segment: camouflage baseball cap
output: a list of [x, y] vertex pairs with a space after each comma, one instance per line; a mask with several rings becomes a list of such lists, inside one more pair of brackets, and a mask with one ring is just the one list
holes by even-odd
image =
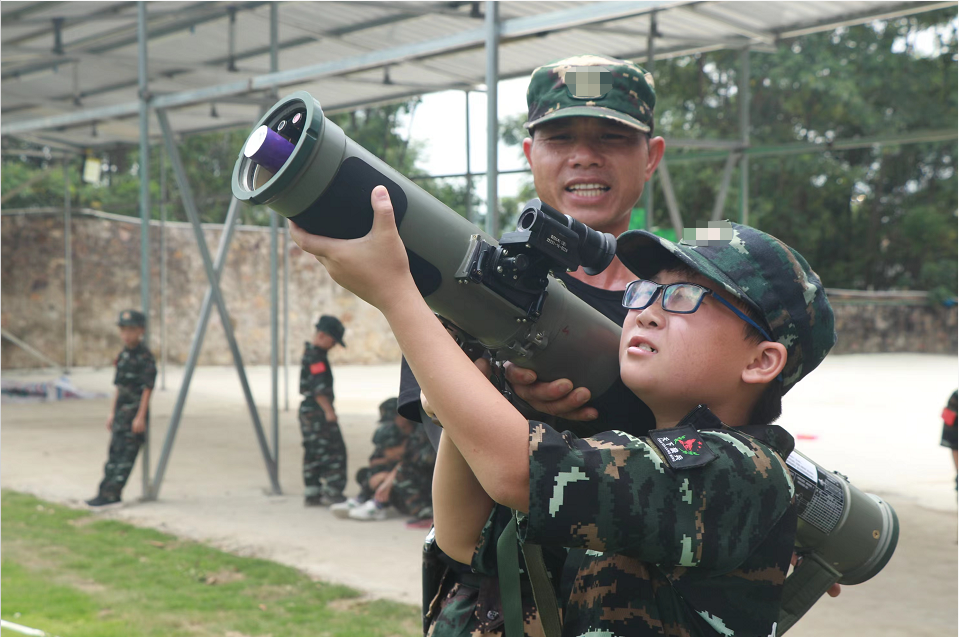
[[379, 405], [380, 417], [380, 422], [392, 422], [398, 413], [398, 399], [394, 397], [385, 400]]
[[651, 74], [631, 61], [596, 55], [580, 55], [539, 67], [533, 71], [527, 91], [528, 120], [525, 126], [529, 129], [548, 121], [565, 117], [581, 116], [607, 118], [648, 133], [652, 130], [652, 120], [655, 103], [654, 81]]
[[316, 324], [315, 329], [330, 335], [338, 343], [342, 346], [346, 347], [343, 341], [343, 336], [345, 332], [345, 328], [339, 319], [331, 315], [322, 315]]
[[138, 327], [145, 327], [146, 323], [145, 315], [141, 312], [136, 310], [128, 309], [120, 312], [118, 319], [117, 325], [123, 327], [129, 326]]
[[784, 393], [819, 365], [836, 342], [833, 312], [820, 279], [798, 252], [774, 237], [751, 227], [727, 221], [709, 223], [709, 228], [687, 228], [678, 244], [643, 230], [626, 231], [617, 240], [617, 256], [636, 275], [643, 278], [654, 276], [670, 261], [670, 255], [695, 271], [722, 285], [725, 290], [756, 310], [768, 326], [771, 338], [787, 347], [787, 361], [782, 373]]

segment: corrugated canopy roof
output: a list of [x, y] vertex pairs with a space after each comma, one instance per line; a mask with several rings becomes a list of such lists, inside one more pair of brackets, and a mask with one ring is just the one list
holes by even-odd
[[[270, 2], [246, 2], [147, 2], [149, 91], [152, 106], [167, 108], [172, 127], [178, 134], [253, 123], [264, 106], [273, 104], [272, 86], [282, 95], [299, 89], [311, 92], [329, 113], [440, 90], [475, 88], [485, 83], [484, 2], [294, 2], [278, 4], [279, 72], [270, 75]], [[4, 1], [0, 7], [1, 133], [45, 144], [85, 147], [138, 143], [137, 2], [24, 2]], [[652, 17], [656, 15], [655, 57], [660, 58], [701, 51], [749, 46], [762, 50], [790, 37], [856, 23], [953, 6], [956, 2], [729, 2], [651, 1], [643, 2], [500, 2], [499, 7], [502, 30], [499, 63], [501, 79], [529, 74], [536, 66], [576, 53], [595, 52], [644, 61]], [[160, 128], [151, 120], [151, 134], [158, 134]]]

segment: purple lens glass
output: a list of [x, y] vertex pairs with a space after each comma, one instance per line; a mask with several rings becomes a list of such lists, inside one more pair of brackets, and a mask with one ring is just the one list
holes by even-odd
[[275, 173], [281, 169], [295, 149], [295, 145], [264, 124], [251, 134], [244, 148], [244, 155], [254, 162]]

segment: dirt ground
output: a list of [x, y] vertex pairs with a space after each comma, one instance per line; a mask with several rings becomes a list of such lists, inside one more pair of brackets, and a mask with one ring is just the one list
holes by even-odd
[[[827, 468], [839, 470], [863, 491], [878, 494], [895, 507], [902, 528], [898, 548], [887, 568], [870, 582], [846, 588], [838, 599], [822, 599], [790, 633], [794, 637], [861, 634], [881, 636], [957, 634], [957, 510], [950, 453], [939, 446], [940, 412], [957, 381], [957, 357], [904, 354], [833, 356], [785, 397], [782, 423], [797, 439], [797, 448]], [[353, 586], [371, 595], [418, 605], [420, 598], [420, 553], [426, 530], [406, 528], [403, 518], [374, 523], [336, 520], [326, 509], [303, 508], [300, 472], [301, 448], [296, 416], [298, 369], [289, 368], [289, 411], [284, 411], [282, 371], [280, 377], [280, 479], [284, 495], [273, 495], [234, 367], [197, 369], [158, 501], [140, 503], [141, 474], [139, 461], [124, 495], [125, 505], [103, 515], [205, 542], [236, 553], [270, 559], [299, 568], [317, 578]], [[109, 437], [104, 426], [109, 399], [2, 405], [0, 485], [75, 506], [93, 495], [101, 475]], [[368, 456], [379, 402], [397, 392], [398, 365], [336, 368], [337, 409], [347, 443], [351, 478]], [[166, 435], [182, 373], [181, 368], [167, 368], [166, 389], [156, 391], [152, 405], [151, 463], [154, 469]], [[269, 436], [269, 368], [247, 369], [261, 418]], [[86, 390], [111, 392], [112, 369], [77, 369], [70, 375], [75, 386]], [[3, 380], [52, 380], [50, 372], [3, 371]]]

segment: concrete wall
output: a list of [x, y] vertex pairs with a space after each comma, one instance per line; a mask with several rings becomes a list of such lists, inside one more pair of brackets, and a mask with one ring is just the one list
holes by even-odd
[[[75, 214], [73, 218], [73, 280], [74, 364], [80, 366], [110, 365], [122, 346], [114, 323], [122, 308], [140, 308], [140, 222], [106, 215]], [[63, 221], [62, 215], [3, 215], [2, 220], [2, 299], [0, 305], [3, 328], [57, 362], [65, 361], [65, 303]], [[315, 320], [322, 312], [338, 315], [344, 323], [346, 348], [333, 348], [330, 362], [357, 364], [399, 361], [400, 351], [380, 312], [333, 283], [322, 265], [290, 242], [289, 313], [290, 362], [299, 363], [304, 341], [312, 338]], [[221, 279], [221, 287], [244, 362], [250, 364], [270, 363], [270, 229], [241, 226], [236, 229]], [[185, 363], [208, 282], [192, 228], [186, 223], [168, 223], [167, 228], [167, 289], [166, 314], [168, 361], [173, 364]], [[150, 230], [152, 260], [151, 283], [150, 347], [160, 360], [160, 226], [154, 223]], [[233, 361], [214, 305], [199, 363], [203, 365], [230, 365]], [[0, 362], [3, 367], [35, 367], [39, 362], [3, 339]], [[215, 258], [222, 226], [203, 227], [211, 258]], [[282, 309], [282, 229], [279, 237], [280, 301]]]
[[[116, 315], [123, 309], [140, 307], [140, 225], [137, 219], [90, 212], [73, 216], [74, 364], [80, 366], [109, 366], [122, 346], [115, 330]], [[65, 314], [63, 220], [58, 214], [3, 215], [2, 220], [2, 280], [0, 306], [3, 328], [59, 363], [65, 360]], [[337, 286], [312, 256], [303, 253], [290, 242], [289, 361], [298, 363], [304, 340], [312, 337], [313, 324], [320, 313], [337, 314], [345, 324], [347, 349], [335, 348], [330, 356], [333, 363], [367, 364], [399, 361], [400, 352], [380, 312]], [[957, 353], [957, 308], [931, 307], [911, 301], [884, 298], [872, 303], [868, 295], [857, 294], [832, 297], [840, 337], [834, 353], [901, 352]], [[270, 363], [269, 335], [269, 229], [243, 226], [236, 229], [222, 278], [221, 286], [244, 361], [249, 364]], [[191, 227], [181, 222], [167, 224], [168, 290], [166, 312], [168, 359], [171, 364], [185, 363], [207, 281]], [[151, 349], [160, 358], [160, 227], [157, 223], [151, 225]], [[200, 365], [232, 365], [218, 314], [214, 307], [200, 359]], [[38, 361], [4, 339], [0, 353], [0, 367], [38, 367]], [[222, 227], [213, 225], [203, 228], [211, 255], [215, 255]]]

